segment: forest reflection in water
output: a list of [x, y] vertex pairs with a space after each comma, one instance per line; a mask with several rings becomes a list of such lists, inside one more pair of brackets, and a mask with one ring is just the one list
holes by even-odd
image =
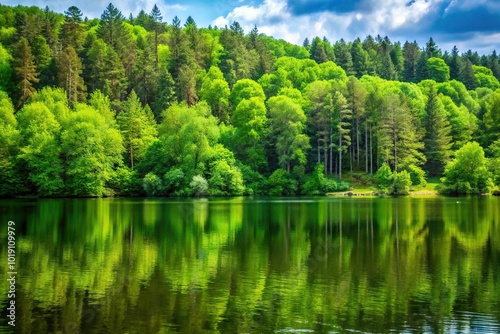
[[[21, 333], [104, 333], [175, 333], [259, 333], [313, 331], [319, 333], [343, 332], [352, 330], [368, 332], [458, 332], [469, 331], [495, 332], [500, 330], [500, 198], [407, 197], [403, 198], [293, 198], [169, 199], [52, 199], [32, 201], [9, 200], [0, 202], [2, 221], [16, 221], [19, 276], [18, 282], [16, 330]], [[1, 280], [2, 291], [8, 291], [7, 280]], [[2, 316], [1, 329], [7, 329], [6, 317]], [[0, 299], [4, 311], [8, 299]], [[2, 243], [2, 252], [6, 255], [6, 245]], [[6, 228], [0, 234], [6, 240]]]

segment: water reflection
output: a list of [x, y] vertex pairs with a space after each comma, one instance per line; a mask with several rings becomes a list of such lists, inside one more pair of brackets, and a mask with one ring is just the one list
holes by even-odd
[[[312, 331], [319, 333], [354, 331], [377, 332], [494, 332], [500, 330], [500, 198], [432, 198], [314, 199], [276, 200], [235, 198], [219, 200], [104, 199], [78, 200], [3, 201], [0, 205], [2, 220], [14, 220], [23, 236], [18, 238], [18, 266], [22, 269], [19, 281], [17, 330], [21, 333], [101, 333], [145, 333], [168, 332], [195, 333], [254, 333]], [[2, 291], [8, 291], [7, 282], [1, 281]], [[1, 230], [0, 236], [6, 241], [6, 231]], [[1, 328], [5, 329], [6, 322], [3, 316]]]

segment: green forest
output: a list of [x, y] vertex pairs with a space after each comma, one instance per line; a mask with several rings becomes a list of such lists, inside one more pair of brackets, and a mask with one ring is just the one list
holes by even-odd
[[474, 51], [442, 51], [431, 37], [424, 47], [416, 42], [392, 42], [388, 37], [368, 36], [351, 41], [340, 40], [332, 42], [323, 37], [308, 38], [299, 46], [259, 33], [257, 27], [246, 33], [237, 21], [226, 27], [199, 27], [191, 16], [183, 23], [176, 17], [168, 24], [157, 7], [127, 18], [110, 2], [99, 18], [87, 19], [74, 5], [62, 14], [46, 8], [0, 6], [0, 197], [30, 196], [51, 197], [150, 196], [317, 195], [350, 189], [353, 183], [376, 187], [380, 193], [401, 195], [425, 186], [427, 178], [441, 179], [437, 190], [445, 194], [485, 194], [498, 192], [500, 184], [500, 64], [497, 52], [482, 56]]

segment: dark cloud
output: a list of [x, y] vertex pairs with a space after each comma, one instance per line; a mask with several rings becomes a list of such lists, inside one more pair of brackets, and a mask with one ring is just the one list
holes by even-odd
[[443, 32], [452, 34], [457, 33], [486, 32], [493, 32], [499, 30], [500, 12], [494, 12], [485, 6], [479, 6], [467, 10], [458, 8], [445, 13], [438, 21], [437, 19], [431, 29], [437, 32]]
[[344, 13], [348, 13], [357, 10], [360, 2], [359, 0], [332, 0], [328, 1], [310, 0], [288, 0], [288, 6], [292, 14], [297, 15], [304, 15], [327, 11], [341, 14]]

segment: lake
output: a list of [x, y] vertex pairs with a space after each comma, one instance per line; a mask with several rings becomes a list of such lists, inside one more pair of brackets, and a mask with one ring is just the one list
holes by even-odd
[[500, 331], [500, 197], [315, 198], [288, 198], [172, 199], [53, 199], [0, 201], [2, 266], [0, 302], [3, 310], [0, 331], [10, 331], [7, 321], [7, 221], [16, 222], [16, 332], [23, 333], [338, 333], [351, 332], [388, 333], [432, 333], [445, 332], [494, 333]]

